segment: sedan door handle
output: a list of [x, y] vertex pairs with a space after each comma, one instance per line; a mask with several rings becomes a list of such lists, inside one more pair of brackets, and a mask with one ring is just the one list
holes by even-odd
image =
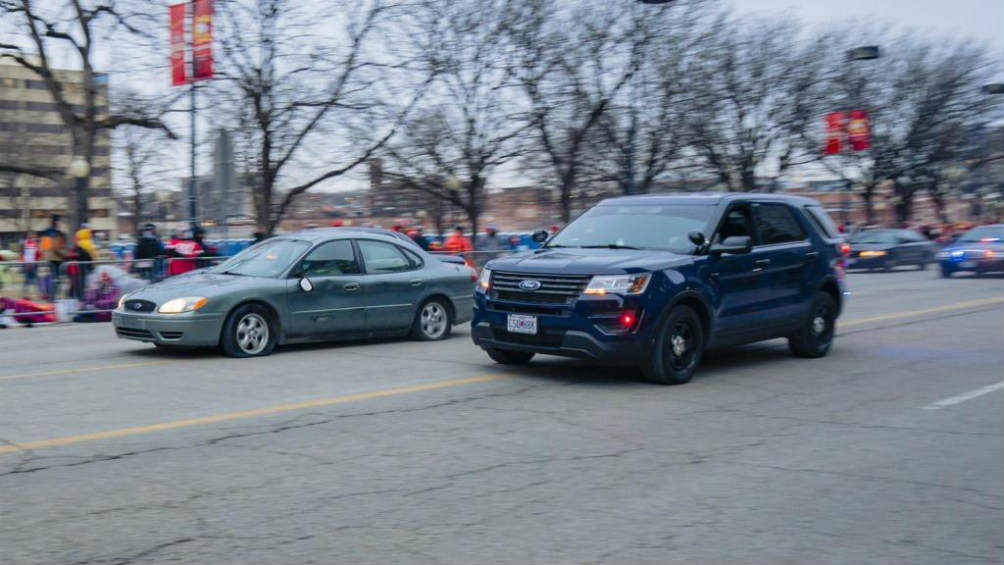
[[360, 284], [355, 282], [352, 282], [344, 284], [343, 289], [347, 291], [352, 292], [357, 290], [360, 288]]
[[417, 287], [422, 285], [423, 281], [420, 279], [414, 279], [410, 281], [410, 285], [413, 286]]

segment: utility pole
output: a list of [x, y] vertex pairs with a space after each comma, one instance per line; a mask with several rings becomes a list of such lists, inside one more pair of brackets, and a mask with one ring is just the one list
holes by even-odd
[[197, 102], [195, 72], [196, 74], [195, 55], [195, 2], [192, 0], [189, 5], [191, 28], [191, 60], [190, 64], [191, 76], [190, 102], [191, 106], [190, 119], [191, 138], [190, 157], [190, 180], [188, 189], [189, 211], [190, 224], [193, 229], [199, 225], [198, 210], [197, 171], [197, 158], [196, 154], [197, 148]]

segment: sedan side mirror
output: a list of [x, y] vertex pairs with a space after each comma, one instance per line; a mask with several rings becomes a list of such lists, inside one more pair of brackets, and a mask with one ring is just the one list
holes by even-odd
[[542, 243], [546, 241], [549, 237], [548, 232], [544, 230], [540, 230], [532, 234], [532, 240], [537, 243]]
[[314, 288], [311, 282], [308, 278], [304, 277], [299, 279], [299, 287], [305, 292], [311, 292]]
[[752, 238], [749, 236], [730, 236], [720, 243], [712, 244], [709, 249], [709, 253], [714, 255], [729, 254], [744, 254], [749, 253], [752, 249]]

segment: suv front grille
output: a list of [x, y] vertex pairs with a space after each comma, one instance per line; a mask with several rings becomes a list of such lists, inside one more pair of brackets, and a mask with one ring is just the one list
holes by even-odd
[[[573, 301], [580, 296], [592, 277], [588, 275], [541, 275], [493, 272], [491, 282], [491, 288], [495, 298], [533, 303], [558, 304], [566, 304]], [[539, 288], [532, 290], [524, 290], [520, 288], [520, 283], [526, 280], [532, 280], [540, 283]]]

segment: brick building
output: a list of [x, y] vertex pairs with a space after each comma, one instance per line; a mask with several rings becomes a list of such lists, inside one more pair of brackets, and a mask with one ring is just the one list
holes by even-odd
[[[0, 162], [32, 167], [45, 167], [58, 174], [67, 170], [73, 156], [72, 136], [64, 125], [53, 100], [41, 77], [19, 65], [0, 60]], [[40, 230], [46, 227], [52, 214], [68, 216], [72, 209], [72, 179], [66, 178], [58, 182], [26, 175], [0, 174], [0, 240], [18, 239], [28, 230]], [[117, 233], [116, 202], [111, 191], [109, 152], [110, 146], [108, 131], [104, 129], [96, 137], [89, 187], [89, 224], [98, 236], [112, 237]], [[83, 104], [84, 97], [81, 71], [57, 70], [53, 72], [63, 82], [66, 99], [73, 105]], [[107, 81], [99, 85], [97, 100], [99, 119], [108, 115]], [[74, 110], [83, 111], [78, 105]]]

